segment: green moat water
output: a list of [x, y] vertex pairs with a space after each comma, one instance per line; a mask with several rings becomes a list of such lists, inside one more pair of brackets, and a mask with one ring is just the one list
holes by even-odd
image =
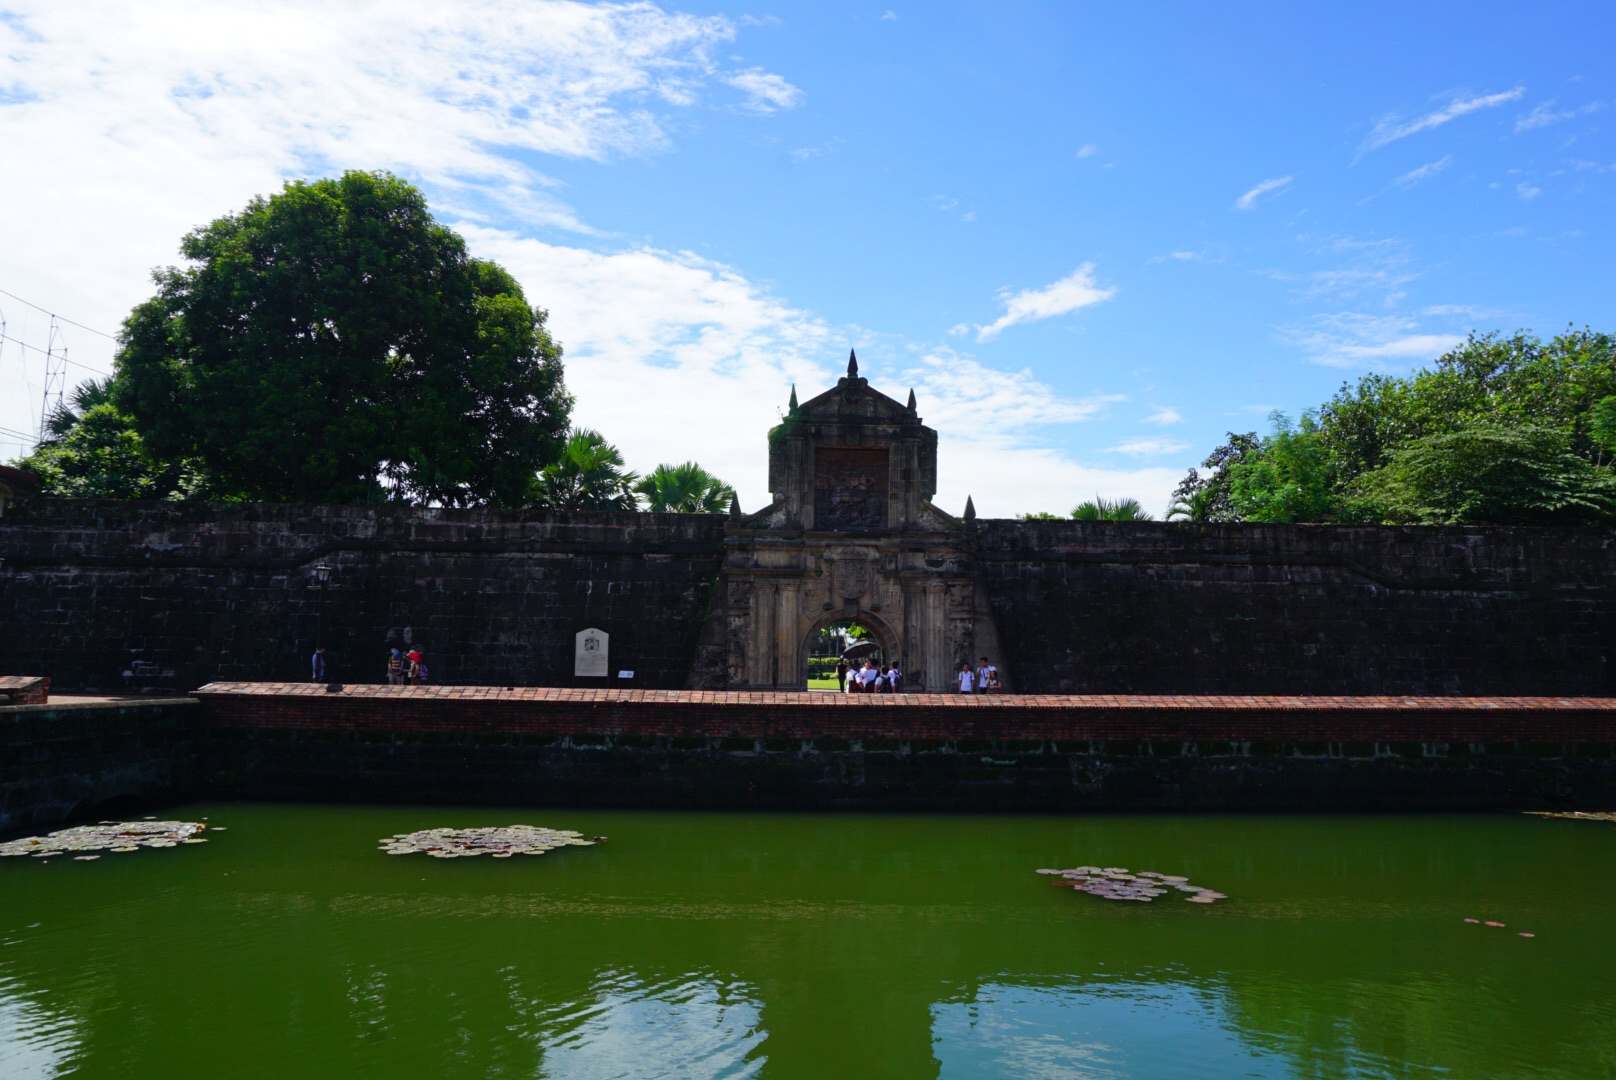
[[[73, 860], [0, 859], [0, 1077], [1349, 1077], [1612, 1077], [1616, 1065], [1616, 826], [1521, 817], [1032, 817], [719, 815], [207, 804], [162, 813], [229, 826], [204, 845]], [[376, 838], [425, 827], [511, 824], [516, 821], [607, 834], [609, 843], [507, 860], [386, 856]], [[1220, 904], [1111, 902], [1055, 887], [1033, 869], [1087, 863], [1180, 874], [1230, 895]], [[1463, 923], [1464, 916], [1506, 922], [1501, 930]]]

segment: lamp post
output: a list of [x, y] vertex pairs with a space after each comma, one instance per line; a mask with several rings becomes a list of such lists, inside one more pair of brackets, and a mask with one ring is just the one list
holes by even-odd
[[[331, 575], [332, 569], [328, 564], [320, 563], [313, 568], [318, 585], [319, 594], [317, 602], [317, 632], [316, 649], [323, 647], [323, 608], [325, 591]], [[332, 659], [329, 651], [326, 655], [325, 678], [328, 684], [331, 680], [330, 664]]]

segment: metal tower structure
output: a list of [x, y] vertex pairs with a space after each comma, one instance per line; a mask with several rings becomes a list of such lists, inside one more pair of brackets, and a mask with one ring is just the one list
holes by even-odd
[[47, 337], [45, 375], [38, 434], [38, 441], [44, 442], [48, 433], [48, 422], [56, 410], [62, 408], [67, 378], [67, 348], [56, 316], [52, 315]]

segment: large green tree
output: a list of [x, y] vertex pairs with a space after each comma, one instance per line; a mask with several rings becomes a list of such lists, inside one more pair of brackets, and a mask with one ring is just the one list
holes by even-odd
[[728, 509], [735, 493], [733, 488], [692, 461], [677, 465], [662, 464], [636, 484], [634, 490], [644, 498], [647, 509], [657, 512], [719, 513]]
[[252, 498], [275, 501], [350, 502], [365, 499], [379, 476], [387, 478], [396, 496], [454, 504], [522, 502], [535, 471], [556, 459], [572, 402], [562, 382], [561, 350], [545, 330], [546, 313], [529, 306], [517, 282], [497, 264], [469, 257], [461, 237], [432, 218], [421, 191], [387, 173], [349, 172], [337, 179], [288, 183], [282, 191], [188, 234], [180, 247], [189, 264], [156, 271], [157, 294], [125, 320], [113, 400], [129, 416], [151, 453], [163, 459], [196, 458], [219, 482]]

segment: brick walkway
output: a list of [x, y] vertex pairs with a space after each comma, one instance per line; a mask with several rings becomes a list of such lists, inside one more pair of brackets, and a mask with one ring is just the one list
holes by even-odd
[[1616, 698], [1544, 698], [1046, 695], [846, 695], [764, 691], [672, 691], [523, 687], [346, 685], [337, 693], [315, 684], [219, 682], [195, 691], [218, 726], [369, 731], [470, 731], [517, 734], [600, 734], [625, 737], [956, 739], [1311, 742], [1616, 744]]

